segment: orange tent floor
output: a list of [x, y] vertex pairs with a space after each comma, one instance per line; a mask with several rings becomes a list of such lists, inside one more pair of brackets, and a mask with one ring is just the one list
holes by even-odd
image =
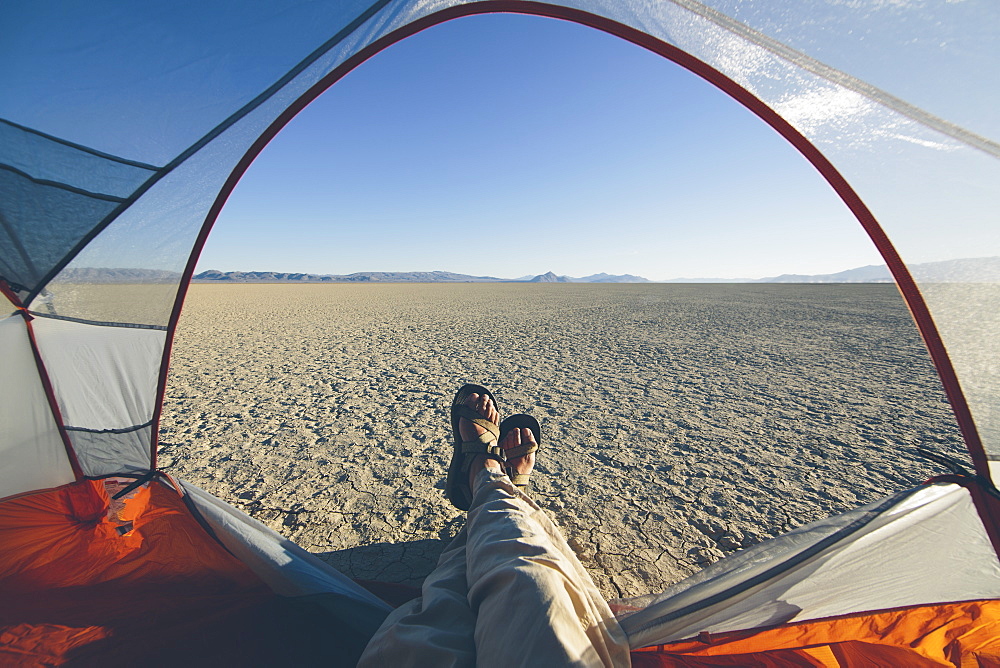
[[276, 596], [241, 562], [232, 556], [198, 523], [176, 491], [160, 482], [146, 485], [123, 503], [112, 503], [103, 481], [84, 482], [0, 502], [0, 666], [178, 665], [193, 666], [353, 665], [368, 639], [340, 630], [318, 598], [290, 599]]

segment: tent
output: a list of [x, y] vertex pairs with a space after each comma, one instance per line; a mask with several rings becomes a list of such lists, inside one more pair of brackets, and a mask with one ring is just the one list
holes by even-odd
[[[535, 2], [530, 0], [356, 0], [250, 3], [208, 0], [225, 24], [205, 20], [205, 3], [36, 3], [20, 0], [0, 5], [0, 86], [0, 290], [10, 305], [0, 324], [0, 663], [40, 665], [142, 657], [155, 663], [191, 656], [218, 663], [304, 663], [329, 651], [348, 664], [389, 608], [379, 598], [237, 510], [157, 468], [157, 434], [174, 329], [200, 250], [227, 197], [254, 157], [299, 110], [367, 58], [409, 35], [444, 21], [494, 11], [570, 20], [621, 37], [685, 67], [739, 101], [798, 149], [840, 195], [884, 257], [930, 351], [968, 448], [974, 471], [960, 469], [847, 514], [812, 524], [729, 557], [667, 590], [616, 604], [640, 665], [1000, 665], [1000, 497], [993, 482], [1000, 473], [1000, 289], [990, 263], [953, 260], [1000, 255], [1000, 116], [995, 78], [1000, 62], [1000, 14], [992, 0], [668, 0]], [[911, 274], [906, 265], [932, 261], [947, 270], [924, 276]], [[274, 633], [249, 632], [251, 619], [269, 619]]]

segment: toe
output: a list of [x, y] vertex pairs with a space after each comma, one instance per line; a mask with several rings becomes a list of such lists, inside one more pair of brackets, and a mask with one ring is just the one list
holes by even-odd
[[480, 400], [479, 412], [487, 419], [491, 422], [498, 423], [498, 413], [490, 395], [483, 395]]
[[492, 415], [496, 413], [493, 403], [490, 396], [486, 394], [471, 393], [466, 400], [466, 405], [474, 410], [487, 419], [491, 419]]
[[[470, 393], [463, 402], [465, 406], [471, 409], [487, 420], [496, 424], [499, 422], [499, 414], [494, 405], [490, 395], [486, 394]], [[473, 423], [469, 418], [462, 416], [459, 421], [459, 430], [463, 439], [472, 440], [488, 430]]]
[[[505, 450], [509, 450], [518, 446], [535, 443], [534, 435], [529, 428], [514, 428], [506, 436], [501, 446]], [[528, 454], [508, 460], [508, 467], [512, 473], [530, 473], [533, 467], [535, 459], [534, 453], [528, 453]]]
[[521, 444], [520, 429], [511, 429], [506, 435], [501, 445], [504, 450], [508, 450], [516, 447]]

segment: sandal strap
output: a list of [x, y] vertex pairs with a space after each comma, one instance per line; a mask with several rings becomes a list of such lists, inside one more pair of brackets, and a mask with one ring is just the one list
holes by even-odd
[[515, 486], [522, 487], [527, 487], [530, 481], [530, 474], [515, 473], [510, 476], [512, 482]]
[[538, 444], [532, 443], [530, 444], [523, 444], [506, 450], [505, 453], [508, 460], [524, 456], [537, 451], [538, 449]]
[[489, 432], [479, 435], [477, 439], [462, 442], [460, 446], [461, 451], [465, 456], [462, 467], [463, 471], [467, 472], [471, 463], [475, 456], [482, 455], [502, 463], [506, 461], [505, 454], [503, 450], [491, 436]]
[[477, 440], [475, 441], [466, 441], [461, 444], [461, 451], [464, 455], [471, 456], [485, 455], [500, 461], [506, 461], [505, 452], [494, 442], [484, 443]]
[[466, 441], [463, 441], [460, 445], [461, 452], [464, 454], [480, 454], [493, 453], [495, 454], [502, 453], [502, 449], [490, 432], [485, 432]]
[[463, 417], [469, 420], [474, 424], [482, 428], [487, 430], [487, 433], [492, 434], [492, 440], [495, 441], [499, 439], [500, 433], [499, 425], [486, 419], [478, 412], [464, 405], [459, 405], [454, 408], [459, 417]]

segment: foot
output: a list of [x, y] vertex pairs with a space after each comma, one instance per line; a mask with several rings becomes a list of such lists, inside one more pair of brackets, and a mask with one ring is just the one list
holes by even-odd
[[[499, 414], [489, 396], [472, 393], [465, 400], [465, 405], [478, 413], [484, 418], [496, 424], [500, 423]], [[469, 468], [469, 484], [470, 490], [477, 473], [485, 468], [498, 472], [502, 472], [501, 463], [484, 455], [477, 455], [471, 462]], [[487, 430], [477, 425], [470, 420], [462, 417], [458, 426], [460, 435], [465, 442], [475, 440]]]
[[[508, 433], [500, 444], [502, 448], [506, 451], [521, 445], [536, 444], [534, 436], [530, 428], [514, 428]], [[535, 452], [531, 452], [520, 457], [509, 459], [506, 463], [507, 474], [513, 479], [515, 474], [527, 475], [531, 473], [535, 462]]]

